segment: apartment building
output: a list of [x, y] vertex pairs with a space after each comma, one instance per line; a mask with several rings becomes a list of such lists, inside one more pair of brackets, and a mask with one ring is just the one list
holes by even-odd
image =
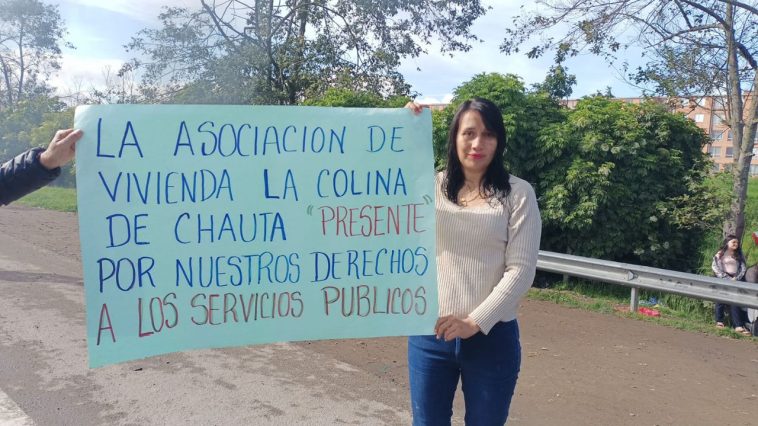
[[[726, 112], [726, 98], [713, 96], [708, 96], [694, 99], [684, 100], [682, 106], [677, 109], [691, 119], [710, 136], [711, 143], [705, 146], [705, 151], [709, 153], [714, 162], [713, 171], [721, 171], [730, 170], [733, 164], [735, 155], [733, 141], [733, 133], [728, 124]], [[755, 145], [758, 141], [754, 134], [753, 147], [753, 157], [751, 158], [750, 175], [758, 175], [758, 158], [754, 155], [758, 154], [758, 149]], [[751, 103], [750, 95], [744, 97], [745, 104]]]

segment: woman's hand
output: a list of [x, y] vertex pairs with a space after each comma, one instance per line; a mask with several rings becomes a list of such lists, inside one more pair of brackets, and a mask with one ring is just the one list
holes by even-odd
[[413, 101], [409, 101], [405, 106], [405, 108], [411, 109], [415, 115], [417, 115], [421, 113], [424, 107], [424, 106]]
[[480, 327], [469, 317], [462, 319], [452, 316], [445, 316], [438, 319], [434, 329], [437, 339], [444, 338], [445, 341], [449, 341], [459, 337], [463, 339], [467, 339], [480, 331]]

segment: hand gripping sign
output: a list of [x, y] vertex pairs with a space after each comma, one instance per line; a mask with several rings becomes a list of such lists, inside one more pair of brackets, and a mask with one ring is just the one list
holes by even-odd
[[415, 116], [406, 109], [363, 109], [299, 107], [126, 105], [77, 107], [75, 125], [85, 133], [77, 148], [77, 189], [86, 302], [89, 357], [91, 367], [177, 351], [285, 341], [420, 334], [430, 334], [437, 316], [435, 245], [434, 181], [430, 113]]

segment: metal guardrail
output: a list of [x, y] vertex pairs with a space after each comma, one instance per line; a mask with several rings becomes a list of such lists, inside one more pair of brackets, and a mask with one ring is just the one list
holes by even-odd
[[632, 288], [632, 299], [630, 305], [633, 312], [637, 310], [639, 289], [646, 289], [682, 295], [705, 300], [715, 301], [747, 307], [758, 308], [758, 284], [732, 281], [699, 275], [649, 267], [564, 254], [544, 251], [539, 251], [537, 270], [557, 273], [625, 286]]

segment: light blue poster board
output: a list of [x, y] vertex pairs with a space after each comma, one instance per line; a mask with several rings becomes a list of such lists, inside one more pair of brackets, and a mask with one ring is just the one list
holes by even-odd
[[87, 317], [89, 360], [92, 367], [178, 351], [284, 341], [431, 334], [437, 315], [435, 244], [434, 180], [430, 112], [416, 116], [406, 109], [365, 109], [259, 106], [102, 105], [78, 107], [74, 125], [85, 132], [77, 147], [76, 176]]

